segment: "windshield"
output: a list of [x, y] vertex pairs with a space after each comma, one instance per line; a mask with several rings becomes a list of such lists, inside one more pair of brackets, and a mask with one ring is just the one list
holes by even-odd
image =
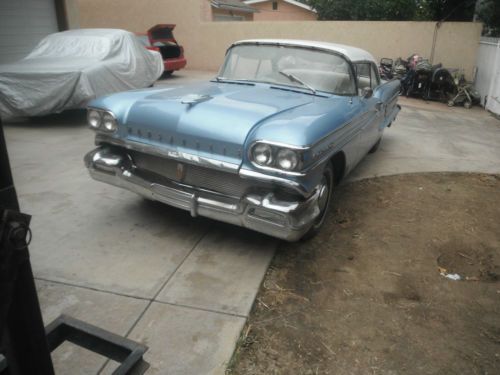
[[304, 48], [273, 45], [238, 45], [230, 49], [219, 75], [219, 79], [238, 80], [243, 80], [293, 86], [316, 91], [322, 91], [342, 95], [355, 95], [355, 86], [349, 65], [345, 59], [340, 56], [331, 53]]

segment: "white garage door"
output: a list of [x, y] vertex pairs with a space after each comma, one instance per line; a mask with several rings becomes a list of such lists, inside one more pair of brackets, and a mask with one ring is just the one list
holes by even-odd
[[492, 112], [500, 116], [500, 41], [499, 39], [497, 44], [494, 63], [490, 78], [491, 80], [491, 84], [486, 104], [486, 108]]
[[0, 0], [0, 64], [17, 60], [27, 55], [40, 40], [45, 36], [51, 33], [58, 31], [57, 18], [54, 4], [54, 0]]

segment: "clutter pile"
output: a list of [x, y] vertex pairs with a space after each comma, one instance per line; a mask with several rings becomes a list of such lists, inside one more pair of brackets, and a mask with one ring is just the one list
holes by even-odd
[[442, 66], [442, 64], [432, 65], [428, 60], [417, 54], [413, 54], [407, 59], [398, 58], [395, 60], [388, 58], [382, 58], [380, 61], [379, 70], [381, 78], [385, 80], [397, 79], [401, 81], [401, 89], [400, 94], [406, 96], [419, 97], [425, 100], [434, 100], [444, 102], [451, 106], [458, 104], [463, 106], [468, 109], [474, 104], [478, 104], [480, 100], [480, 96], [478, 92], [474, 90], [471, 84], [466, 82], [463, 74], [459, 74], [458, 69], [449, 69]]

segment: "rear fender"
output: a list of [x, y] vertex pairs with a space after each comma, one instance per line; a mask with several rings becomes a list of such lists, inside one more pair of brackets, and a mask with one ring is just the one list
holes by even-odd
[[389, 125], [395, 118], [400, 109], [397, 103], [399, 95], [400, 89], [400, 84], [399, 80], [391, 80], [377, 87], [374, 92], [373, 96], [378, 99], [381, 103], [380, 108], [384, 117], [380, 124], [380, 129], [382, 129]]

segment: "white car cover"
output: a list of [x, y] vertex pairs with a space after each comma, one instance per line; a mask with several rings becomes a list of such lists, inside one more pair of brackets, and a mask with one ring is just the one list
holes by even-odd
[[161, 55], [157, 52], [148, 50], [138, 41], [135, 35], [125, 30], [113, 29], [80, 29], [51, 34], [43, 39], [28, 56], [15, 63], [0, 65], [0, 117], [5, 118], [21, 116], [35, 116], [61, 112], [66, 109], [84, 107], [88, 101], [99, 96], [116, 92], [147, 87], [153, 84], [160, 76], [164, 69]]

